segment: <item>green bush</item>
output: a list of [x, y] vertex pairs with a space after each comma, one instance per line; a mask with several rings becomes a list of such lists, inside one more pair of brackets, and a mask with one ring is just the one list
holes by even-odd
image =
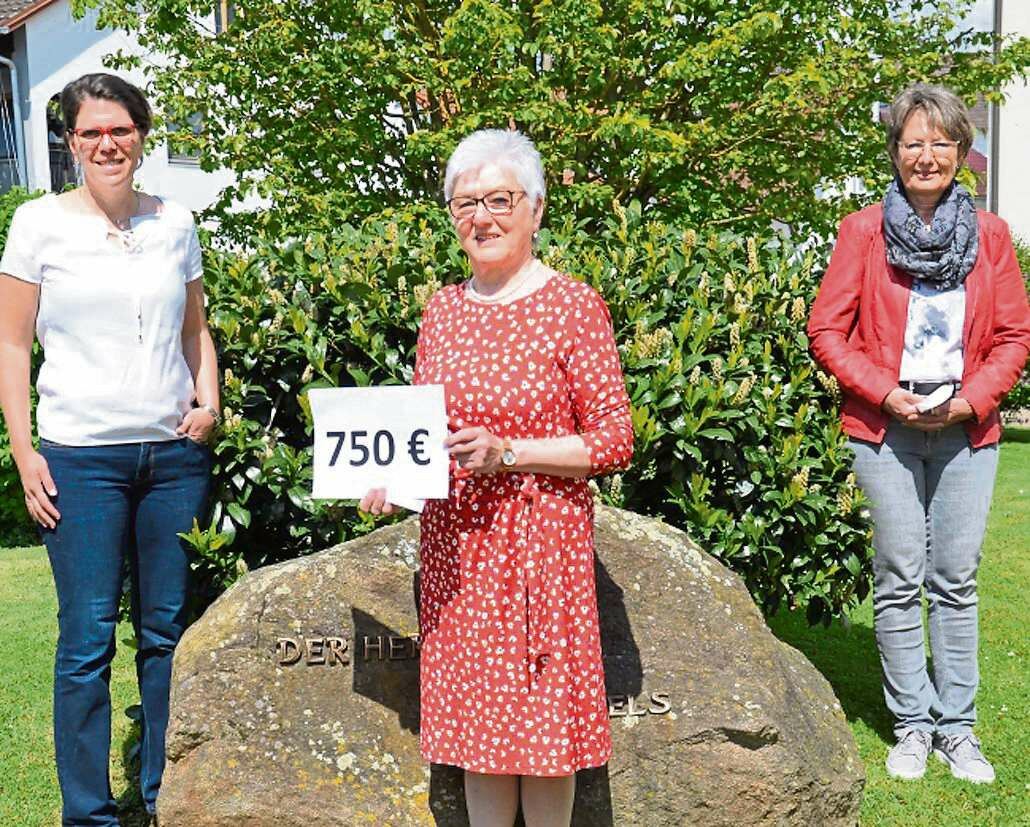
[[1020, 379], [1006, 397], [1001, 406], [1002, 410], [1010, 410], [1015, 411], [1030, 408], [1030, 379], [1025, 370]]
[[[1019, 381], [1006, 397], [1001, 406], [1003, 410], [1018, 410], [1030, 408], [1030, 376], [1025, 370]], [[1028, 294], [1030, 294], [1030, 242], [1015, 235], [1013, 241], [1019, 266], [1022, 273]]]
[[1018, 236], [1013, 236], [1013, 242], [1016, 254], [1017, 261], [1025, 281], [1030, 285], [1030, 242]]
[[[632, 469], [602, 481], [602, 496], [608, 501], [679, 524], [740, 574], [766, 612], [785, 604], [806, 606], [813, 621], [847, 609], [868, 590], [869, 532], [838, 423], [835, 382], [815, 370], [807, 350], [804, 323], [818, 281], [813, 271], [824, 259], [770, 241], [763, 246], [730, 234], [699, 240], [694, 232], [643, 220], [635, 202], [626, 212], [619, 208], [592, 234], [570, 222], [542, 233], [542, 253], [548, 263], [596, 286], [610, 305], [634, 408], [636, 455]], [[396, 211], [279, 249], [266, 247], [247, 257], [208, 252], [210, 316], [224, 367], [225, 425], [215, 449], [218, 460], [212, 521], [192, 534], [207, 592], [217, 593], [242, 570], [317, 550], [373, 527], [352, 505], [311, 501], [311, 428], [305, 394], [312, 387], [409, 382], [420, 311], [442, 282], [464, 277], [465, 259], [440, 209]]]
[[438, 210], [421, 215], [416, 211], [369, 222], [360, 229], [343, 224], [331, 236], [315, 235], [287, 246], [262, 245], [249, 257], [207, 248], [205, 265], [210, 323], [220, 351], [224, 421], [217, 438], [213, 504], [209, 524], [197, 527], [189, 538], [198, 552], [199, 593], [205, 598], [214, 597], [246, 569], [318, 550], [374, 528], [374, 522], [349, 505], [311, 500], [311, 425], [306, 390], [327, 386], [408, 383], [411, 379], [419, 318], [425, 302], [439, 284], [434, 272], [459, 273], [464, 257]]
[[[5, 426], [0, 432], [0, 548], [34, 544], [39, 541], [25, 508], [20, 480], [11, 452], [9, 435]], [[5, 246], [8, 232], [14, 211], [20, 204], [40, 196], [42, 192], [31, 193], [20, 187], [14, 187], [0, 196], [0, 250]], [[33, 349], [33, 373], [37, 369], [40, 359], [38, 343]]]

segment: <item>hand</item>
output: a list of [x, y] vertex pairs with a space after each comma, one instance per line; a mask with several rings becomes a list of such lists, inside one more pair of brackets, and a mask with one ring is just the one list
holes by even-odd
[[54, 529], [61, 515], [51, 499], [57, 496], [57, 489], [50, 474], [47, 462], [38, 452], [33, 451], [18, 464], [18, 468], [25, 497], [26, 506], [30, 516], [35, 522], [49, 529]]
[[973, 417], [975, 413], [968, 401], [961, 397], [953, 396], [940, 405], [925, 413], [919, 415], [915, 420], [910, 422], [911, 426], [924, 431], [936, 431], [941, 430], [949, 426]]
[[905, 425], [910, 425], [921, 416], [916, 406], [924, 397], [913, 393], [901, 387], [897, 387], [888, 394], [881, 404], [882, 409], [895, 419]]
[[193, 441], [199, 443], [207, 443], [215, 424], [215, 419], [207, 409], [200, 407], [196, 407], [187, 412], [181, 423], [176, 430], [177, 434], [184, 435]]
[[375, 515], [391, 515], [400, 509], [386, 500], [386, 488], [375, 488], [369, 490], [366, 494], [360, 501], [358, 506], [361, 511]]
[[455, 458], [459, 466], [474, 473], [483, 475], [495, 473], [502, 468], [501, 458], [503, 451], [503, 440], [493, 434], [482, 425], [459, 430], [447, 437], [444, 444], [451, 456]]

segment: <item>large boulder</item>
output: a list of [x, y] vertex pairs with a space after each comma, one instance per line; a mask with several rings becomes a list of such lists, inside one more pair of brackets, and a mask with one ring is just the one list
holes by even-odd
[[[223, 595], [185, 635], [175, 656], [167, 768], [157, 810], [162, 827], [316, 827], [320, 825], [467, 825], [459, 770], [424, 765], [418, 753], [417, 519], [411, 519], [313, 556], [254, 571]], [[596, 573], [609, 707], [615, 751], [608, 768], [580, 773], [574, 823], [586, 827], [613, 825], [855, 825], [865, 776], [852, 735], [828, 683], [800, 653], [774, 638], [739, 578], [698, 548], [682, 531], [626, 511], [598, 508]]]

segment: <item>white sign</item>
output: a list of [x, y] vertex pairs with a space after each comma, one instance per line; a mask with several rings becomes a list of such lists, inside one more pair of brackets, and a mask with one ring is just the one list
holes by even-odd
[[371, 488], [385, 488], [389, 502], [405, 505], [416, 499], [446, 499], [448, 495], [448, 455], [443, 443], [448, 433], [443, 385], [438, 385], [314, 389], [308, 392], [314, 423], [314, 476], [312, 496], [317, 499], [361, 499]]

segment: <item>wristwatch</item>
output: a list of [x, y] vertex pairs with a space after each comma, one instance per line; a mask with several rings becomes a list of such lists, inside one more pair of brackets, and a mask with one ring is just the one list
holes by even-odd
[[513, 449], [512, 443], [510, 439], [504, 438], [502, 446], [501, 463], [504, 471], [510, 471], [514, 470], [517, 460], [517, 456]]

